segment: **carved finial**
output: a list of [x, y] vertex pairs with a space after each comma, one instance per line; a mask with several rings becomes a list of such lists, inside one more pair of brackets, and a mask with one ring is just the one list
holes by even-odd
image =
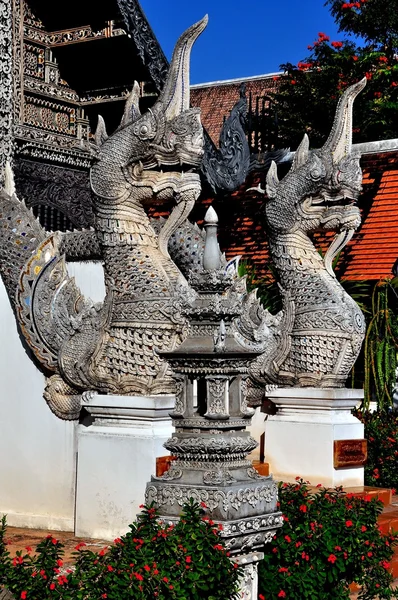
[[209, 225], [213, 224], [217, 225], [218, 223], [218, 216], [216, 212], [212, 206], [210, 206], [207, 211], [204, 217], [205, 225]]
[[217, 214], [212, 206], [210, 206], [205, 215], [204, 222], [204, 226], [206, 230], [206, 238], [203, 256], [203, 268], [207, 271], [217, 270], [221, 268], [220, 251], [217, 239], [217, 230], [218, 218]]
[[11, 165], [9, 161], [7, 161], [5, 165], [4, 180], [4, 191], [5, 191], [7, 195], [11, 196], [15, 194], [16, 190], [14, 176], [13, 171]]

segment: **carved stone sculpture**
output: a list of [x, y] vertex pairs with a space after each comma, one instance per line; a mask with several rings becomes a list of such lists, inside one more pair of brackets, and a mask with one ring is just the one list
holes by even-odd
[[[95, 213], [94, 232], [82, 232], [71, 245], [82, 247], [81, 238], [94, 236], [104, 263], [106, 297], [102, 305], [84, 299], [67, 272], [63, 254], [69, 238], [77, 235], [56, 233], [48, 237], [31, 212], [15, 196], [12, 175], [8, 173], [7, 184], [1, 199], [1, 239], [0, 270], [25, 339], [39, 364], [49, 377], [45, 397], [56, 414], [65, 418], [76, 418], [80, 408], [80, 393], [92, 389], [104, 392], [149, 394], [174, 392], [174, 386], [168, 367], [154, 350], [171, 350], [181, 339], [184, 321], [174, 306], [174, 292], [177, 285], [188, 285], [169, 255], [167, 243], [180, 225], [187, 238], [186, 248], [190, 248], [191, 238], [198, 237], [198, 230], [186, 223], [186, 219], [200, 193], [200, 178], [197, 171], [203, 157], [203, 133], [198, 109], [189, 109], [189, 61], [192, 45], [207, 23], [207, 16], [182, 35], [176, 46], [165, 86], [156, 103], [148, 113], [140, 115], [136, 85], [127, 101], [121, 124], [114, 134], [108, 137], [101, 119], [96, 134], [96, 160], [91, 170], [91, 183], [95, 196]], [[176, 206], [157, 234], [151, 226], [144, 207], [154, 200], [164, 202], [175, 198]], [[196, 264], [199, 260], [194, 256], [191, 262]]]
[[[336, 278], [332, 266], [334, 258], [349, 241], [360, 223], [360, 211], [354, 204], [361, 190], [362, 176], [358, 155], [352, 155], [352, 107], [354, 99], [367, 83], [365, 79], [347, 89], [339, 101], [331, 133], [322, 149], [309, 152], [309, 141], [306, 134], [296, 153], [290, 170], [283, 180], [278, 180], [276, 164], [272, 163], [267, 176], [267, 200], [265, 206], [269, 244], [272, 260], [277, 270], [284, 297], [288, 291], [294, 310], [291, 334], [285, 349], [285, 360], [277, 366], [277, 376], [270, 378], [269, 361], [259, 357], [252, 366], [253, 379], [259, 382], [321, 387], [342, 387], [359, 353], [365, 332], [365, 320], [357, 304], [344, 290]], [[337, 232], [324, 257], [319, 254], [309, 236], [316, 230], [331, 230]]]
[[[8, 167], [5, 188], [0, 194], [0, 271], [27, 346], [48, 378], [44, 395], [51, 409], [61, 418], [78, 419], [82, 392], [93, 390], [104, 393], [143, 395], [173, 393], [176, 384], [161, 354], [177, 347], [186, 336], [186, 317], [181, 313], [179, 299], [193, 294], [186, 278], [209, 267], [202, 233], [186, 219], [201, 191], [199, 172], [204, 154], [204, 141], [198, 108], [189, 108], [189, 59], [193, 43], [206, 26], [207, 17], [187, 30], [177, 43], [164, 87], [153, 108], [141, 116], [138, 103], [138, 85], [130, 93], [119, 128], [108, 138], [102, 118], [96, 131], [95, 161], [90, 174], [94, 200], [93, 228], [89, 231], [47, 234], [27, 207], [15, 195], [12, 173]], [[351, 156], [351, 119], [353, 99], [363, 86], [362, 82], [348, 89], [339, 103], [331, 135], [322, 150], [309, 153], [307, 136], [298, 150], [290, 173], [279, 183], [273, 162], [267, 178], [268, 201], [266, 207], [271, 253], [279, 273], [284, 306], [283, 312], [275, 317], [261, 308], [255, 293], [247, 294], [244, 280], [237, 279], [232, 288], [242, 304], [229, 328], [237, 344], [260, 355], [251, 365], [252, 390], [264, 390], [264, 383], [327, 386], [342, 385], [360, 349], [365, 323], [356, 303], [340, 287], [332, 271], [332, 258], [346, 244], [360, 221], [358, 209], [351, 204], [360, 192], [361, 178], [358, 157]], [[102, 257], [107, 295], [100, 305], [83, 298], [73, 279], [68, 276], [65, 260], [69, 256], [82, 259]], [[308, 235], [319, 227], [339, 231], [324, 259], [317, 253]], [[153, 201], [159, 203], [176, 201], [168, 220], [151, 223], [145, 210]], [[243, 98], [230, 119], [241, 132], [245, 104]], [[219, 380], [209, 383], [214, 399], [214, 410], [218, 410], [216, 399], [223, 395]], [[217, 333], [216, 350], [222, 350], [228, 327], [224, 322]], [[226, 274], [235, 265], [220, 259]], [[234, 155], [229, 144], [227, 156]]]
[[[241, 297], [242, 281], [234, 269], [225, 269], [221, 259], [216, 236], [217, 216], [211, 206], [205, 217], [206, 239], [203, 262], [204, 269], [200, 272], [191, 272], [189, 280], [193, 288], [188, 296], [179, 296], [181, 312], [187, 316], [188, 328], [185, 340], [174, 350], [160, 353], [172, 365], [176, 386], [176, 405], [172, 415], [175, 432], [165, 445], [175, 458], [169, 471], [160, 477], [153, 477], [146, 490], [146, 501], [155, 504], [161, 517], [172, 521], [178, 519], [183, 504], [190, 498], [208, 505], [212, 519], [223, 524], [222, 535], [231, 554], [244, 554], [262, 549], [282, 524], [282, 515], [277, 510], [277, 487], [270, 476], [264, 477], [257, 473], [247, 455], [258, 445], [246, 429], [254, 412], [246, 404], [246, 383], [249, 363], [266, 347], [267, 337], [254, 349], [250, 341], [235, 336], [239, 322], [236, 318], [246, 309]], [[197, 385], [197, 399], [194, 392], [195, 381]]]

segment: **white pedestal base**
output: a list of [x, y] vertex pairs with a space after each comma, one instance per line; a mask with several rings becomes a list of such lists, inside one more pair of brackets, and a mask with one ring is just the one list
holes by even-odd
[[99, 395], [94, 395], [84, 405], [94, 420], [91, 426], [78, 425], [78, 458], [75, 531], [77, 536], [111, 540], [127, 532], [129, 524], [133, 522], [140, 511], [139, 505], [144, 502], [145, 486], [155, 472], [156, 458], [167, 454], [162, 444], [172, 435], [173, 430], [169, 414], [174, 406], [174, 396], [156, 396], [150, 397]]
[[363, 391], [343, 388], [329, 389], [301, 388], [275, 389], [266, 396], [278, 406], [278, 414], [268, 417], [265, 426], [265, 456], [270, 465], [270, 470], [275, 479], [292, 483], [298, 475], [313, 485], [321, 484], [325, 486], [364, 486], [364, 467], [334, 469], [334, 440], [343, 440], [364, 439], [364, 427], [357, 418], [352, 415], [351, 410], [363, 399]]

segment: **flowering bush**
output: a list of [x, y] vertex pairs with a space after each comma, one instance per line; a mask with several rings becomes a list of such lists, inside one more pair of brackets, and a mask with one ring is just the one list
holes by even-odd
[[356, 415], [365, 425], [365, 437], [368, 442], [368, 460], [365, 466], [365, 481], [366, 485], [371, 485], [398, 489], [398, 471], [397, 467], [398, 455], [398, 411], [380, 411], [372, 413], [367, 411], [363, 412], [357, 410]]
[[313, 493], [303, 480], [298, 480], [296, 484], [281, 484], [279, 488], [281, 509], [284, 515], [284, 527], [266, 548], [265, 557], [259, 568], [259, 600], [295, 599], [328, 600], [341, 600], [349, 598], [349, 583], [356, 582], [362, 587], [359, 597], [362, 600], [395, 598], [391, 585], [390, 562], [393, 552], [393, 544], [397, 543], [397, 536], [383, 536], [377, 527], [377, 518], [382, 509], [382, 502], [368, 497], [362, 499], [343, 492], [340, 487], [333, 490], [320, 489]]
[[160, 522], [153, 507], [145, 507], [138, 521], [130, 526], [131, 531], [115, 541], [115, 545], [102, 549], [98, 554], [87, 550], [84, 543], [77, 544], [75, 568], [63, 572], [63, 545], [50, 535], [37, 546], [35, 553], [28, 548], [26, 554], [19, 553], [13, 560], [7, 551], [4, 537], [6, 528], [4, 518], [0, 532], [0, 584], [5, 586], [18, 598], [29, 600], [57, 599], [70, 600], [129, 599], [151, 600], [158, 598], [164, 600], [221, 600], [237, 598], [241, 568], [229, 559], [215, 524], [205, 516], [204, 509], [192, 501], [184, 506], [179, 524], [168, 526]]

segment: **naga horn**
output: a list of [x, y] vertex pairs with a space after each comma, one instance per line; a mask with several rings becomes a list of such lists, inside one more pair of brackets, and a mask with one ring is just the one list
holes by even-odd
[[206, 27], [208, 20], [207, 14], [202, 20], [193, 25], [182, 34], [175, 47], [165, 85], [159, 97], [159, 100], [165, 107], [166, 120], [170, 120], [189, 108], [190, 102], [190, 92], [189, 69], [190, 55], [193, 44]]
[[352, 113], [353, 103], [356, 97], [366, 85], [366, 77], [348, 88], [341, 97], [338, 103], [331, 132], [323, 148], [332, 152], [333, 157], [333, 161], [337, 163], [351, 152], [352, 142]]

